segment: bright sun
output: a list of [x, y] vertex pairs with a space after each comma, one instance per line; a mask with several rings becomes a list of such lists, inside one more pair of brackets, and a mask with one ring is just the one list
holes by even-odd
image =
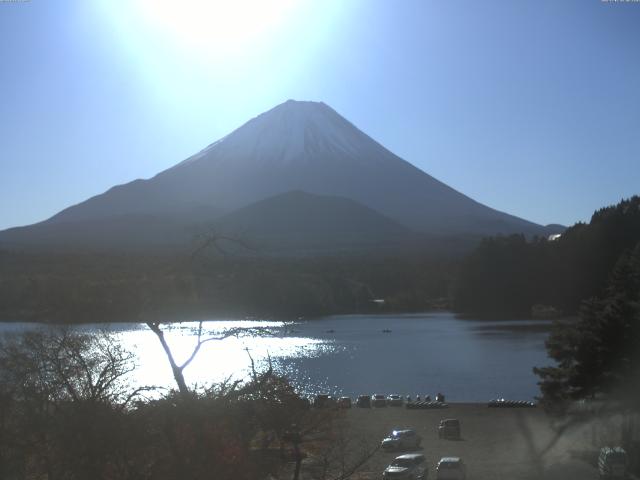
[[245, 50], [250, 45], [254, 45], [273, 31], [291, 15], [295, 2], [291, 0], [169, 0], [138, 0], [142, 15], [152, 27], [161, 30], [183, 46], [193, 51], [224, 55], [237, 53]]

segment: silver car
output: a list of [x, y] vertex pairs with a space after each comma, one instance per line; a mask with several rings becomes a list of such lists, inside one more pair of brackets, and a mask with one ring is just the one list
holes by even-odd
[[466, 480], [466, 466], [462, 459], [458, 457], [442, 457], [436, 466], [436, 480]]
[[598, 467], [600, 478], [617, 479], [622, 479], [627, 477], [627, 455], [625, 450], [621, 447], [604, 447], [600, 449], [598, 460]]
[[396, 457], [395, 459], [384, 471], [382, 477], [385, 480], [391, 480], [395, 479], [402, 480], [422, 480], [426, 479], [428, 474], [427, 463], [424, 454], [406, 454]]
[[421, 436], [411, 429], [404, 429], [402, 430], [395, 430], [391, 432], [391, 434], [382, 440], [381, 447], [383, 450], [390, 451], [407, 450], [419, 448], [421, 441]]

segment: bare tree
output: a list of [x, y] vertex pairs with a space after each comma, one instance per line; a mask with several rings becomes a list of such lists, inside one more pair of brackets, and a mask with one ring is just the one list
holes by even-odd
[[124, 350], [113, 337], [104, 332], [92, 335], [66, 330], [30, 332], [3, 339], [0, 348], [0, 478], [39, 478], [45, 475], [49, 478], [97, 478], [102, 476], [103, 469], [128, 462], [119, 461], [128, 454], [121, 429], [135, 399], [140, 399], [150, 387], [130, 388], [127, 377], [135, 367], [132, 354]]
[[[161, 327], [162, 323], [158, 321], [148, 321], [146, 324], [159, 340], [171, 368], [174, 379], [178, 387], [179, 392], [184, 398], [188, 397], [191, 393], [184, 376], [184, 370], [190, 365], [197, 355], [204, 344], [213, 341], [220, 341], [231, 337], [235, 337], [262, 332], [262, 329], [248, 328], [232, 328], [219, 335], [213, 335], [203, 338], [203, 321], [201, 320], [198, 325], [196, 342], [191, 353], [183, 362], [179, 363], [176, 359], [165, 337], [164, 332]], [[193, 252], [190, 259], [193, 261], [199, 258], [205, 258], [206, 251], [212, 249], [216, 255], [226, 255], [225, 250], [221, 246], [221, 242], [236, 244], [246, 249], [252, 249], [249, 245], [241, 239], [222, 235], [215, 233], [209, 233], [198, 236], [196, 239], [200, 244]]]
[[208, 336], [203, 339], [203, 321], [201, 320], [198, 325], [197, 336], [194, 347], [190, 355], [183, 362], [178, 363], [165, 337], [164, 332], [161, 327], [161, 322], [148, 322], [146, 323], [149, 328], [157, 337], [164, 351], [172, 370], [173, 375], [181, 395], [188, 397], [191, 393], [184, 376], [184, 371], [193, 361], [204, 344], [213, 341], [220, 341], [230, 337], [236, 337], [240, 335], [246, 335], [259, 332], [262, 329], [248, 328], [232, 328], [219, 335]]
[[359, 471], [379, 449], [379, 442], [370, 442], [370, 439], [354, 431], [345, 415], [340, 415], [333, 418], [332, 422], [326, 426], [325, 434], [316, 447], [314, 458], [309, 467], [311, 477], [316, 480], [346, 480]]

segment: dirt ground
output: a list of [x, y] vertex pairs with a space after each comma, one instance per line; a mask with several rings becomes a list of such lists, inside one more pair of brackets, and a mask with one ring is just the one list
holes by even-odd
[[[471, 480], [533, 479], [586, 480], [598, 478], [597, 470], [577, 453], [593, 450], [593, 439], [589, 437], [588, 429], [570, 429], [559, 437], [552, 425], [552, 420], [540, 408], [489, 408], [484, 404], [450, 404], [449, 408], [434, 410], [408, 410], [402, 407], [390, 407], [375, 409], [354, 408], [346, 412], [345, 418], [352, 435], [364, 439], [372, 446], [376, 445], [387, 433], [396, 428], [412, 428], [419, 432], [423, 439], [420, 451], [425, 454], [429, 465], [428, 478], [435, 479], [435, 464], [442, 456], [460, 456], [467, 465], [467, 478]], [[384, 469], [395, 457], [403, 452], [389, 453], [379, 450], [352, 478], [361, 480], [380, 479]], [[438, 439], [437, 426], [442, 418], [457, 418], [461, 421], [462, 437], [459, 441]]]

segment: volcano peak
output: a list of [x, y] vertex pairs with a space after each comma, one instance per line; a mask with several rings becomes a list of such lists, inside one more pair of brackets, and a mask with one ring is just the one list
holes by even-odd
[[[134, 222], [132, 215], [178, 219], [186, 226], [211, 218], [211, 211], [223, 215], [271, 197], [295, 190], [317, 195], [342, 197], [352, 200], [414, 231], [435, 235], [490, 235], [500, 233], [542, 234], [547, 231], [540, 226], [482, 205], [439, 181], [392, 153], [360, 130], [324, 102], [289, 100], [257, 116], [195, 155], [147, 180], [140, 180], [114, 187], [106, 192], [61, 212], [44, 223], [59, 225], [56, 231], [64, 232], [66, 222], [99, 222], [117, 218], [124, 226]], [[131, 234], [129, 230], [119, 227], [123, 238]]]

